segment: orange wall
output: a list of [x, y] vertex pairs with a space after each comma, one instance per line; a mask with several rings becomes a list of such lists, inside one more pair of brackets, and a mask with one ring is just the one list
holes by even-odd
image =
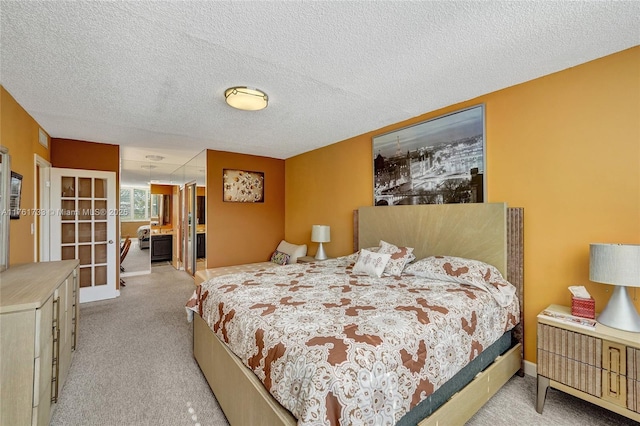
[[[606, 305], [611, 287], [590, 282], [588, 278], [589, 244], [595, 242], [640, 243], [640, 46], [591, 62], [439, 110], [286, 160], [285, 238], [310, 243], [310, 225], [322, 222], [332, 226], [331, 241], [324, 248], [331, 257], [351, 252], [352, 237], [351, 210], [363, 205], [372, 205], [372, 136], [480, 103], [485, 103], [488, 200], [525, 208], [525, 359], [536, 361], [536, 314], [551, 303], [570, 305], [569, 285], [584, 284], [595, 299], [598, 312]], [[640, 300], [636, 300], [636, 307], [640, 309]]]
[[[120, 183], [119, 178], [120, 152], [119, 145], [108, 144], [75, 140], [56, 138], [51, 138], [51, 162], [53, 167], [102, 171], [111, 171], [116, 173], [116, 206], [119, 206], [119, 193]], [[120, 220], [118, 216], [116, 226], [118, 234], [120, 229]]]
[[51, 160], [53, 167], [116, 172], [116, 178], [119, 186], [119, 166], [120, 158], [118, 145], [57, 138], [52, 138], [51, 143]]
[[[207, 207], [206, 231], [207, 235], [207, 267], [213, 267], [263, 261], [268, 260], [280, 241], [284, 238], [284, 224], [285, 214], [284, 193], [285, 161], [277, 159], [218, 151], [207, 150]], [[265, 194], [263, 203], [241, 203], [223, 202], [222, 185], [224, 168], [263, 172]]]
[[310, 242], [312, 224], [322, 224], [331, 226], [331, 242], [322, 244], [328, 257], [334, 257], [351, 253], [353, 248], [353, 210], [365, 205], [373, 205], [373, 185], [372, 180], [373, 172], [370, 133], [319, 149], [286, 160], [285, 189], [286, 193], [285, 228], [286, 240], [298, 244], [308, 244], [308, 255], [315, 255], [318, 244]]
[[[0, 85], [0, 144], [8, 148], [11, 156], [11, 170], [23, 175], [20, 207], [26, 212], [30, 212], [36, 208], [35, 199], [34, 153], [48, 161], [50, 157], [49, 150], [39, 143], [39, 124], [25, 111], [5, 88]], [[10, 220], [10, 258], [9, 265], [30, 262], [34, 262], [34, 238], [31, 232], [31, 225], [35, 225], [37, 217], [30, 214], [25, 214], [16, 220]]]

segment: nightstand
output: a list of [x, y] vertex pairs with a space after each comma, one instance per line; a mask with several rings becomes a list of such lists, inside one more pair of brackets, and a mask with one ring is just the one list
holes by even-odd
[[596, 322], [594, 327], [573, 322], [580, 317], [572, 317], [570, 307], [551, 305], [537, 316], [537, 398], [536, 409], [538, 413], [542, 413], [548, 387], [552, 387], [640, 422], [640, 334], [613, 329]]
[[297, 259], [297, 263], [303, 263], [318, 262], [331, 259], [332, 258], [328, 258], [323, 260], [318, 260], [314, 258], [316, 257], [310, 256], [306, 256], [302, 257], [298, 257]]

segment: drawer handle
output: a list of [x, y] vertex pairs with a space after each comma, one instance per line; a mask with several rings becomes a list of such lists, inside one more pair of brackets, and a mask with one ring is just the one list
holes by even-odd
[[58, 325], [57, 323], [58, 321], [59, 311], [58, 307], [60, 298], [58, 297], [53, 300], [53, 313], [54, 315], [52, 319], [52, 332], [54, 345], [57, 341], [56, 334], [56, 330]]
[[60, 337], [60, 329], [58, 324], [60, 316], [60, 299], [58, 296], [54, 301], [55, 306], [54, 309], [55, 318], [53, 320], [54, 334], [53, 343], [53, 355], [52, 364], [55, 375], [52, 379], [52, 393], [51, 402], [56, 404], [58, 400], [59, 390], [59, 377]]
[[[51, 403], [57, 403], [59, 394], [59, 381], [58, 383], [59, 375], [59, 344], [56, 345], [56, 352], [53, 359], [53, 365], [55, 372], [55, 377], [52, 378], [52, 387], [53, 395], [51, 399]], [[59, 340], [60, 331], [58, 328], [57, 333], [57, 339]]]

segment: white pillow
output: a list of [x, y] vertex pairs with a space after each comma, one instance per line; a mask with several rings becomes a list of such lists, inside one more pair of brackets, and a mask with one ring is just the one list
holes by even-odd
[[360, 272], [365, 273], [370, 276], [374, 276], [380, 278], [391, 256], [390, 254], [385, 254], [375, 253], [362, 248], [357, 261], [352, 270], [355, 273]]
[[409, 247], [399, 247], [384, 241], [380, 239], [380, 249], [376, 252], [390, 254], [391, 258], [387, 264], [384, 271], [385, 275], [399, 276], [401, 275], [406, 264], [416, 258], [413, 254], [413, 248]]
[[[360, 254], [360, 250], [357, 250], [359, 251], [353, 253], [346, 256], [345, 255], [346, 259], [354, 263], [356, 262]], [[381, 248], [379, 247], [369, 247], [371, 248], [366, 248], [364, 249], [373, 252], [379, 252], [377, 251]]]
[[306, 256], [307, 252], [307, 244], [299, 245], [292, 244], [284, 240], [282, 240], [277, 247], [276, 250], [285, 253], [289, 255], [289, 259], [286, 264], [293, 264], [297, 263], [297, 258]]

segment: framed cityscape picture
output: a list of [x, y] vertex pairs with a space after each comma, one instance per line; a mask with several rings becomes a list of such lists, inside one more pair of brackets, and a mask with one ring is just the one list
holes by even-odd
[[484, 105], [478, 105], [429, 120], [391, 132], [373, 137], [374, 189], [374, 205], [473, 203], [485, 202], [486, 173]]

